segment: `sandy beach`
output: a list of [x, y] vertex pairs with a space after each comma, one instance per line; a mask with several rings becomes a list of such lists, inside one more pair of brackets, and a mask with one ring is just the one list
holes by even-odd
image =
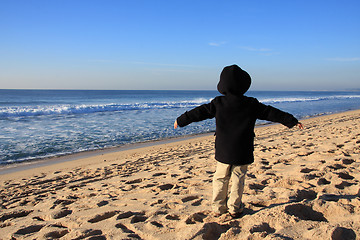
[[232, 219], [226, 214], [219, 217], [214, 216], [211, 211], [212, 178], [215, 171], [214, 146], [214, 136], [206, 136], [175, 142], [124, 151], [109, 153], [51, 165], [0, 175], [0, 239], [183, 239], [342, 239], [360, 239], [360, 110], [302, 120], [305, 130], [292, 129], [276, 124], [256, 128], [255, 153], [255, 163], [250, 165], [245, 182], [245, 190], [243, 198], [245, 209], [243, 216], [238, 219]]

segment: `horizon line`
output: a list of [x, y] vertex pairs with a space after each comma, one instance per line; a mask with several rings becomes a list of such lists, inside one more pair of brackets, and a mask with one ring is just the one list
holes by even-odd
[[[75, 89], [57, 88], [59, 89], [53, 88], [0, 88], [0, 90], [24, 90], [45, 91], [214, 91], [218, 92], [218, 90], [216, 89]], [[266, 91], [271, 92], [269, 91], [275, 92], [273, 91], [292, 92], [303, 92], [307, 91], [311, 92], [313, 91], [317, 91], [321, 92], [322, 91], [326, 92], [333, 91], [360, 91], [360, 88], [354, 88], [352, 89], [336, 89], [338, 90], [332, 89], [326, 89], [318, 90], [320, 89], [296, 90], [292, 90], [288, 89], [282, 90], [266, 90], [264, 89], [248, 90], [248, 92], [257, 91]]]

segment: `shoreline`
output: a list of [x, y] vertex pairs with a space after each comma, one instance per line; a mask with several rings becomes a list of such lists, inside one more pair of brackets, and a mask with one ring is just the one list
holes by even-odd
[[86, 158], [94, 157], [106, 154], [114, 153], [150, 147], [183, 141], [210, 136], [214, 135], [214, 132], [210, 132], [206, 133], [203, 133], [191, 135], [187, 135], [165, 139], [153, 140], [145, 142], [132, 143], [125, 145], [100, 149], [86, 151], [77, 153], [73, 153], [57, 156], [40, 158], [32, 160], [27, 160], [17, 163], [8, 164], [0, 165], [0, 175], [12, 173], [20, 171], [27, 170], [40, 167], [45, 167], [50, 165], [62, 163], [81, 159]]
[[[28, 170], [40, 167], [45, 167], [50, 165], [63, 163], [102, 155], [107, 154], [131, 150], [161, 145], [170, 143], [183, 141], [210, 136], [214, 135], [215, 131], [212, 132], [174, 137], [163, 139], [152, 140], [144, 142], [140, 142], [100, 149], [83, 151], [84, 152], [73, 153], [56, 156], [33, 159], [34, 160], [27, 160], [17, 163], [15, 163], [0, 165], [0, 175], [15, 173], [16, 172]], [[360, 109], [355, 110], [350, 110], [342, 112], [327, 114], [326, 113], [301, 119], [298, 121], [302, 121], [310, 119], [318, 118], [350, 112], [356, 111], [360, 111]], [[260, 124], [255, 126], [255, 129], [269, 126], [274, 125], [281, 125], [280, 123], [276, 123], [268, 122], [270, 123]]]

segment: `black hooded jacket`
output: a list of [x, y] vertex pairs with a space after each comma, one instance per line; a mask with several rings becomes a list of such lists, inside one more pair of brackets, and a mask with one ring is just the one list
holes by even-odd
[[292, 115], [282, 111], [271, 106], [265, 105], [259, 102], [256, 98], [248, 97], [242, 95], [249, 89], [251, 82], [251, 77], [237, 65], [232, 65], [224, 68], [220, 76], [220, 80], [218, 84], [218, 90], [223, 96], [215, 97], [210, 103], [202, 105], [186, 112], [177, 118], [177, 123], [181, 128], [193, 122], [196, 122], [216, 117], [215, 159], [220, 162], [233, 165], [244, 165], [252, 163], [254, 160], [253, 152], [254, 148], [254, 130], [256, 119], [266, 120], [280, 123], [290, 128], [296, 125], [299, 121]]

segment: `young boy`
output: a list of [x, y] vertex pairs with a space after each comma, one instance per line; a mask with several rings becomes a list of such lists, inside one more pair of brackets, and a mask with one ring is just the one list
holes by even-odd
[[[274, 122], [278, 122], [290, 128], [296, 125], [302, 130], [303, 125], [292, 115], [270, 106], [265, 105], [259, 102], [256, 98], [248, 97], [243, 95], [249, 88], [251, 84], [251, 79], [249, 74], [236, 65], [225, 67], [221, 73], [219, 82], [217, 86], [218, 91], [224, 95], [215, 97], [210, 103], [202, 105], [184, 113], [174, 122], [174, 128], [183, 127], [193, 122], [196, 122], [215, 117], [216, 121], [215, 159], [218, 161], [213, 181], [213, 210], [216, 215], [220, 215], [229, 212], [233, 218], [239, 218], [243, 210], [242, 197], [244, 187], [244, 180], [248, 165], [254, 162], [253, 149], [254, 151], [254, 129], [256, 120], [260, 119]], [[229, 181], [232, 181], [230, 192], [228, 194]]]

